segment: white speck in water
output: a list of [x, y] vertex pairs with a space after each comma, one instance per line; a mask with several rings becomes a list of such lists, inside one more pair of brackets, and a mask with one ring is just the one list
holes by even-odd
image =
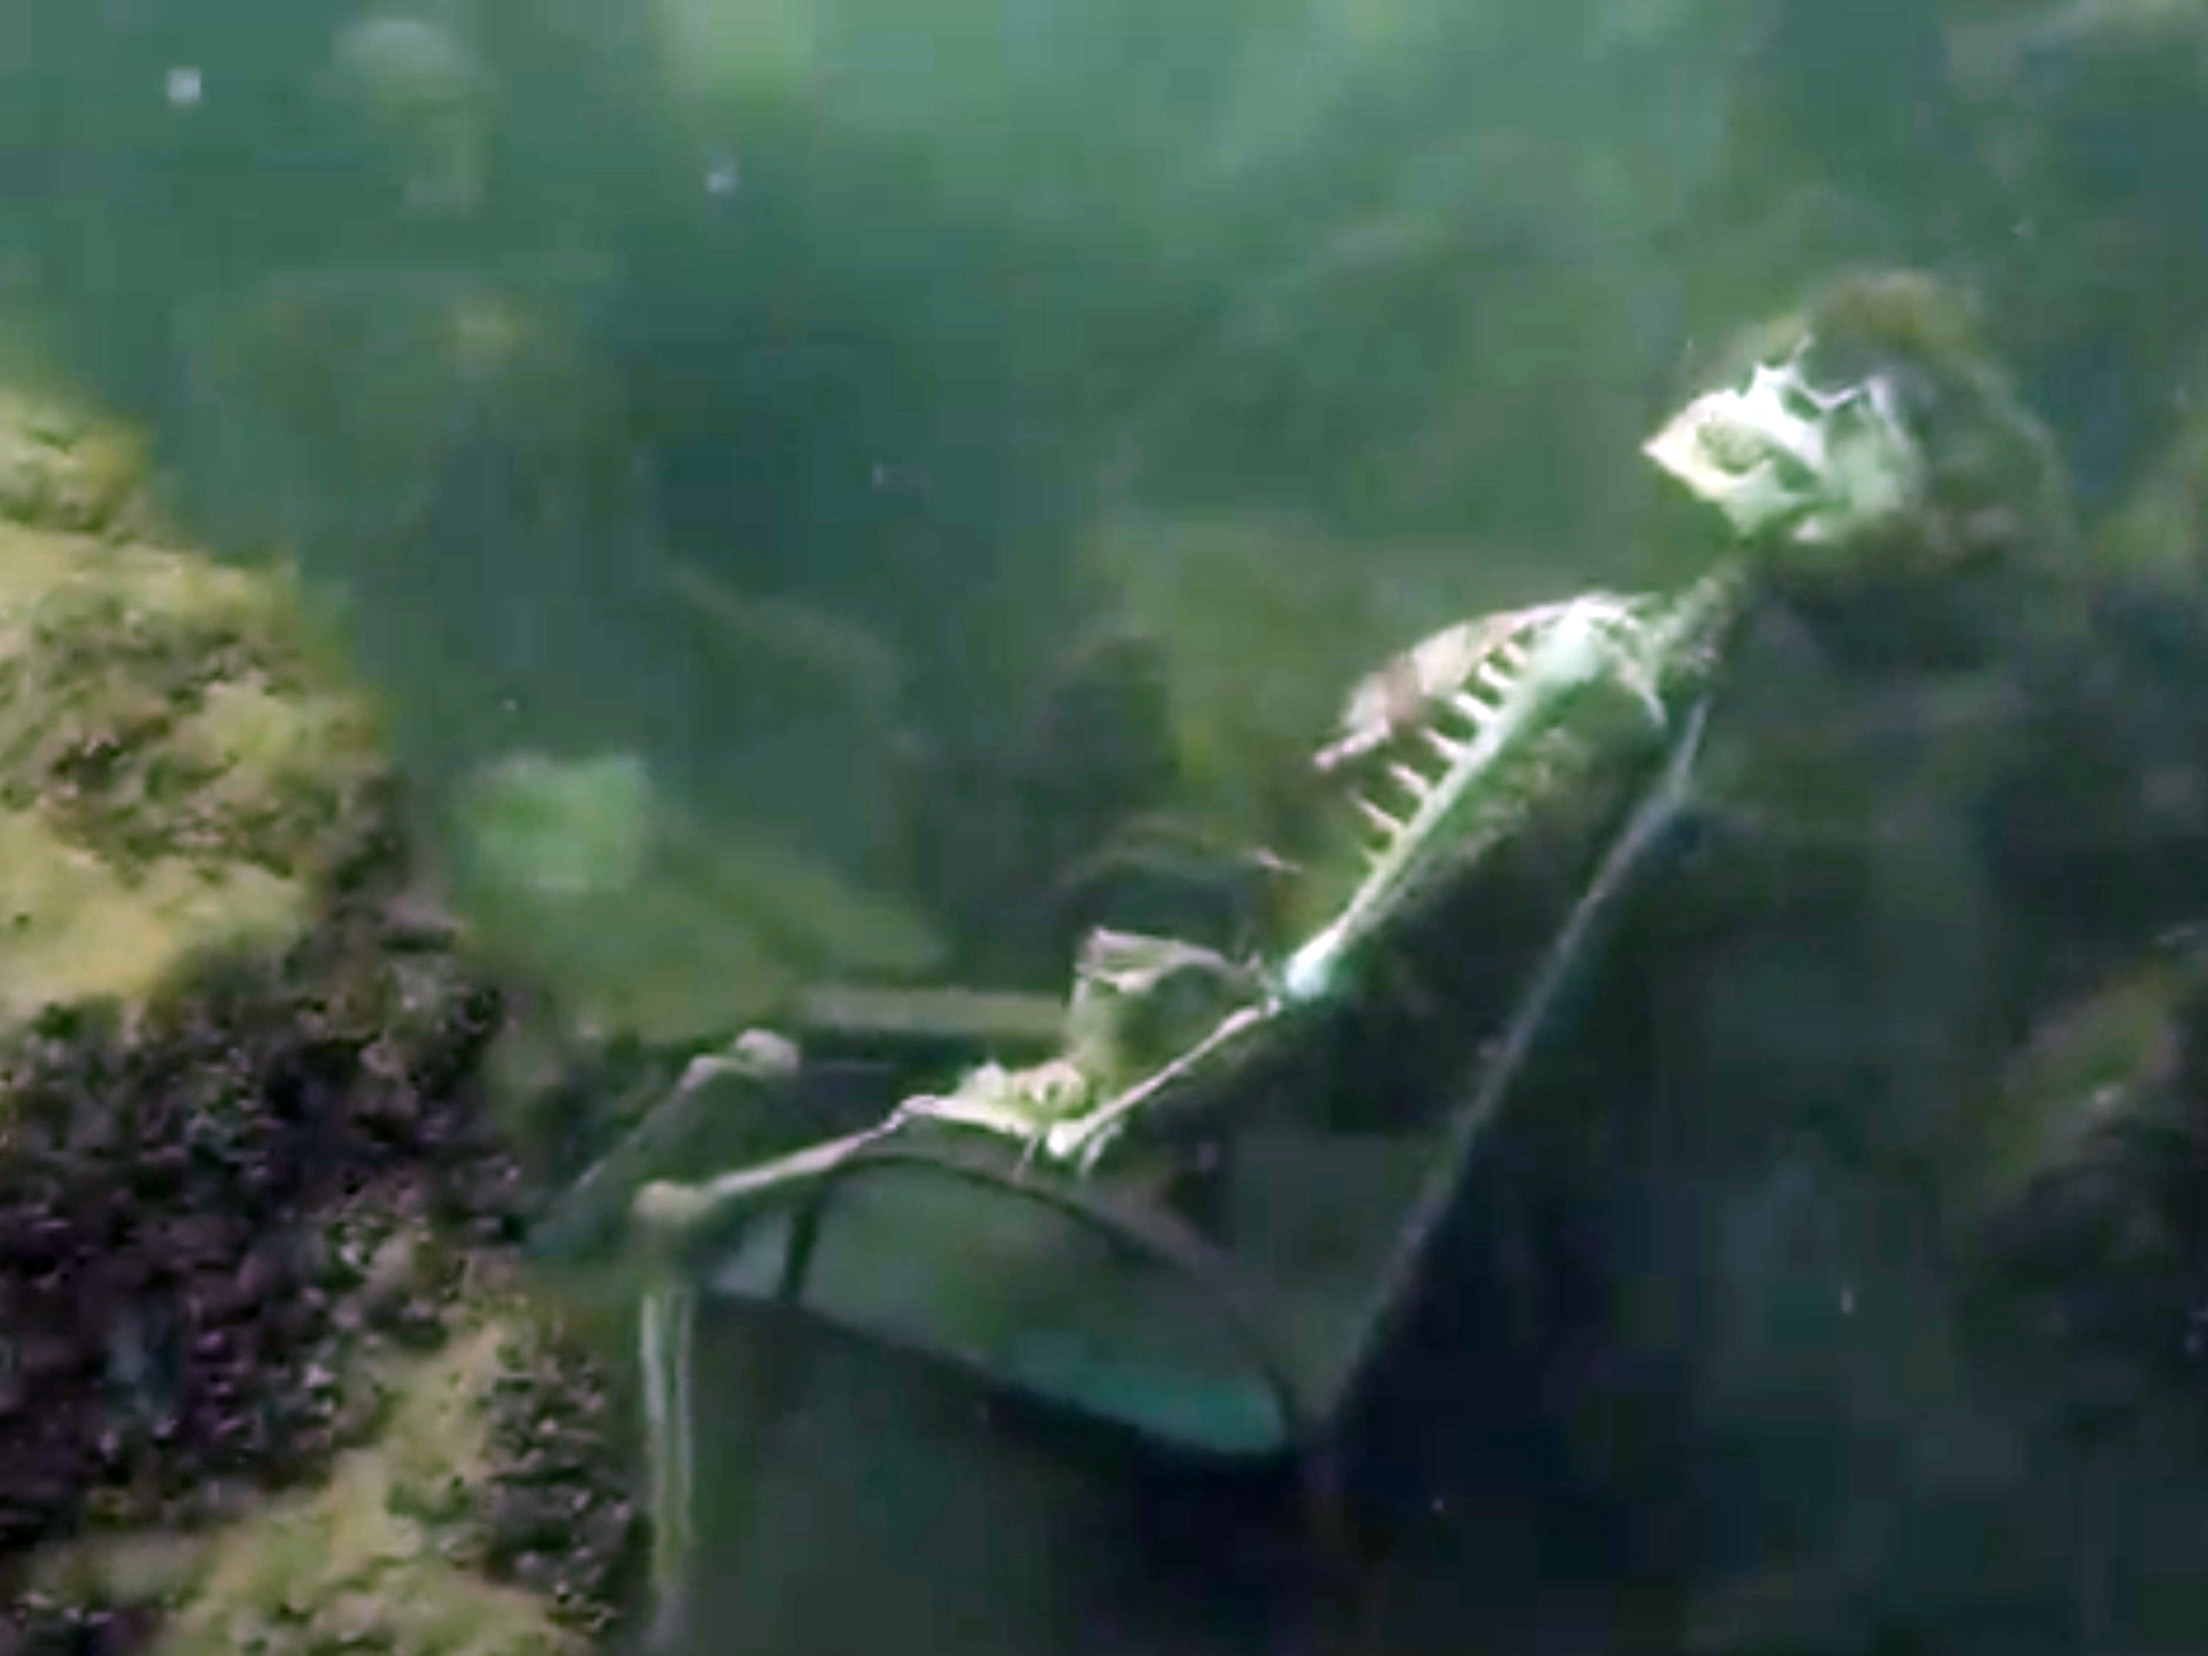
[[716, 160], [709, 168], [705, 176], [705, 187], [708, 193], [716, 197], [732, 196], [740, 185], [740, 174], [736, 162], [731, 158], [722, 157]]
[[1856, 1300], [1855, 1291], [1852, 1286], [1843, 1286], [1840, 1295], [1839, 1304], [1842, 1315], [1846, 1316], [1854, 1314]]
[[870, 485], [878, 491], [886, 486], [889, 474], [887, 464], [881, 461], [875, 461], [870, 470]]
[[202, 100], [202, 72], [195, 66], [181, 65], [172, 67], [167, 71], [165, 83], [167, 101], [173, 107], [186, 110], [195, 106]]

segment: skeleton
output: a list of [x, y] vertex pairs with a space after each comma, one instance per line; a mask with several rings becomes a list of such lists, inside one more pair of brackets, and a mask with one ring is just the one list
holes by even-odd
[[[1823, 392], [1803, 377], [1805, 344], [1782, 362], [1757, 366], [1745, 388], [1700, 396], [1644, 445], [1649, 458], [1722, 513], [1740, 539], [1713, 571], [1676, 595], [1599, 593], [1463, 622], [1432, 635], [1357, 684], [1336, 735], [1314, 758], [1367, 832], [1361, 875], [1331, 920], [1279, 961], [1238, 962], [1176, 940], [1098, 932], [1081, 951], [1061, 1054], [1022, 1070], [984, 1063], [947, 1094], [908, 1097], [875, 1127], [697, 1184], [650, 1183], [634, 1196], [631, 1222], [672, 1273], [690, 1241], [835, 1172], [871, 1149], [912, 1131], [946, 1129], [1008, 1138], [1020, 1145], [1019, 1176], [1041, 1161], [1086, 1178], [1131, 1127], [1191, 1103], [1210, 1110], [1233, 1092], [1234, 1064], [1308, 1009], [1354, 992], [1361, 960], [1402, 921], [1421, 887], [1464, 872], [1543, 804], [1568, 796], [1623, 751], [1676, 730], [1670, 756], [1549, 950], [1467, 1117], [1469, 1133], [1503, 1090], [1596, 908], [1632, 876], [1636, 853], [1685, 796], [1707, 705], [1703, 690], [1756, 574], [1753, 550], [1774, 535], [1800, 546], [1848, 541], [1913, 504], [1925, 470], [1884, 378]], [[655, 1442], [684, 1434], [690, 1402], [674, 1370], [687, 1367], [688, 1297], [667, 1287], [646, 1308], [644, 1354], [656, 1404]], [[685, 1547], [687, 1444], [655, 1459], [663, 1547]]]
[[[1017, 1139], [1024, 1156], [1089, 1171], [1136, 1116], [1188, 1091], [1289, 1012], [1348, 992], [1358, 958], [1401, 919], [1419, 889], [1445, 869], [1464, 870], [1544, 802], [1567, 794], [1620, 749], [1670, 727], [1675, 709], [1704, 683], [1754, 576], [1746, 539], [1775, 531], [1799, 545], [1849, 538], [1907, 508], [1923, 480], [1923, 464], [1884, 377], [1825, 392], [1804, 377], [1807, 339], [1781, 362], [1756, 366], [1746, 387], [1698, 396], [1644, 446], [1652, 460], [1722, 512], [1744, 541], [1710, 573], [1677, 595], [1600, 592], [1461, 622], [1421, 642], [1353, 687], [1336, 736], [1315, 755], [1319, 771], [1344, 783], [1345, 804], [1366, 830], [1362, 875], [1332, 919], [1278, 962], [1239, 963], [1175, 940], [1100, 931], [1082, 950], [1062, 1054], [1027, 1068], [982, 1064], [948, 1094], [908, 1097], [877, 1128], [697, 1187], [655, 1187], [639, 1194], [638, 1219], [673, 1226], [834, 1169], [842, 1157], [922, 1121]], [[1167, 1000], [1185, 1002], [1160, 1025]]]
[[[1350, 801], [1369, 832], [1366, 875], [1337, 917], [1290, 956], [1279, 974], [1280, 993], [1289, 1001], [1311, 1001], [1335, 993], [1346, 957], [1388, 925], [1422, 877], [1438, 862], [1474, 853], [1511, 828], [1529, 806], [1560, 789], [1612, 739], [1581, 713], [1605, 697], [1629, 705], [1660, 733], [1668, 723], [1666, 682], [1708, 666], [1708, 646], [1731, 613], [1735, 582], [1713, 575], [1676, 603], [1595, 592], [1568, 601], [1466, 623], [1431, 638], [1352, 692], [1342, 737], [1318, 756], [1321, 770], [1340, 771], [1357, 761], [1377, 762], [1377, 773]], [[1415, 677], [1421, 695], [1414, 701], [1389, 689]]]
[[1904, 425], [1893, 381], [1881, 373], [1835, 391], [1821, 391], [1807, 382], [1802, 366], [1813, 342], [1806, 337], [1783, 362], [1755, 366], [1745, 390], [1719, 389], [1696, 398], [1645, 444], [1642, 452], [1704, 500], [1716, 505], [1738, 535], [1749, 539], [1775, 530], [1799, 545], [1841, 544], [1907, 509], [1923, 484], [1924, 460]]

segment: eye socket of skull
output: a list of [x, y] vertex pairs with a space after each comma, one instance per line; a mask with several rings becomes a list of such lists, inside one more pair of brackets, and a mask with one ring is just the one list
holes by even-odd
[[1743, 474], [1771, 455], [1771, 445], [1755, 432], [1744, 428], [1722, 411], [1710, 410], [1702, 415], [1697, 423], [1697, 436], [1701, 447], [1717, 465], [1729, 473]]

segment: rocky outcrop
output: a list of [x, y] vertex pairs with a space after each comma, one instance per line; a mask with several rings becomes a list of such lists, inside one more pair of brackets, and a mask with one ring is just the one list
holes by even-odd
[[[522, 1196], [514, 1165], [480, 1113], [471, 1073], [498, 1019], [498, 998], [459, 957], [455, 934], [410, 884], [396, 779], [379, 751], [376, 718], [283, 575], [228, 567], [164, 534], [128, 441], [25, 400], [0, 400], [0, 1466], [0, 1631], [118, 1639], [167, 1626], [173, 1649], [246, 1648], [206, 1621], [208, 1597], [230, 1592], [224, 1526], [272, 1524], [300, 1535], [387, 1472], [359, 1469], [377, 1436], [435, 1460], [437, 1443], [402, 1424], [427, 1385], [407, 1363], [473, 1369], [492, 1328], [477, 1288], [519, 1232]], [[596, 1384], [516, 1359], [485, 1380], [484, 1448], [451, 1475], [463, 1515], [481, 1510], [480, 1566], [405, 1595], [419, 1610], [443, 1593], [462, 1622], [511, 1613], [544, 1636], [600, 1618], [610, 1577], [553, 1570], [535, 1586], [493, 1591], [480, 1572], [528, 1554], [491, 1544], [503, 1475], [497, 1425]], [[134, 1588], [56, 1568], [54, 1559], [186, 1535], [208, 1570]], [[340, 1642], [343, 1549], [314, 1544], [318, 1567], [283, 1588], [311, 1635], [250, 1645], [305, 1650]], [[619, 1510], [610, 1442], [594, 1450], [608, 1494], [581, 1500], [570, 1515]], [[266, 1510], [267, 1490], [307, 1489]], [[142, 1614], [147, 1595], [176, 1618]]]

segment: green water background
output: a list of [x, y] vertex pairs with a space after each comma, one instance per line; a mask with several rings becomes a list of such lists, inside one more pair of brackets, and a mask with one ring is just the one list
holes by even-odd
[[[1349, 675], [1433, 625], [1594, 580], [1641, 582], [1659, 482], [1634, 449], [1708, 375], [1733, 333], [1849, 266], [1931, 268], [1980, 297], [1996, 349], [2057, 435], [2088, 513], [2122, 497], [2189, 430], [2208, 320], [2208, 219], [2194, 186], [2208, 124], [2198, 9], [2138, 0], [1303, 0], [449, 0], [371, 9], [324, 0], [103, 0], [0, 14], [0, 333], [146, 423], [201, 536], [242, 558], [295, 558], [331, 597], [418, 783], [427, 846], [459, 862], [466, 779], [513, 751], [638, 755], [685, 827], [667, 886], [564, 934], [535, 910], [511, 924], [514, 954], [675, 1038], [739, 1017], [745, 976], [869, 969], [869, 945], [910, 922], [941, 943], [875, 951], [907, 975], [1055, 989], [1066, 973], [1065, 876], [1147, 809], [1187, 820], [1198, 844], [1259, 840], [1289, 813], [1262, 778], [1305, 751]], [[1090, 701], [1080, 671], [1132, 636], [1149, 651]]]
[[[611, 10], [556, 0], [462, 0], [394, 6], [113, 3], [0, 23], [1, 292], [12, 325], [151, 423], [209, 541], [298, 559], [335, 591], [429, 797], [509, 749], [637, 753], [693, 817], [798, 838], [839, 873], [916, 905], [969, 973], [1045, 985], [1063, 978], [1066, 930], [1034, 919], [1067, 868], [1108, 835], [1114, 791], [1249, 839], [1276, 827], [1252, 776], [1300, 752], [1352, 673], [1433, 624], [1595, 578], [1631, 580], [1654, 479], [1629, 457], [1732, 332], [1846, 263], [1924, 263], [1986, 286], [2100, 487], [2115, 487], [2168, 423], [2168, 388], [2143, 373], [2155, 345], [2186, 335], [2181, 246], [2115, 271], [2066, 232], [2111, 206], [2085, 152], [2005, 154], [2011, 87], [1962, 84], [1949, 34], [1988, 8], [1885, 4], [1837, 11], [1771, 0], [1535, 4], [1328, 0], [1293, 6], [1020, 0], [982, 5], [673, 0]], [[1117, 629], [1165, 638], [1176, 777], [1105, 758], [1131, 719], [1122, 687], [1103, 736], [1037, 716], [1068, 664]], [[2125, 210], [2162, 242], [2181, 242], [2159, 196]]]

